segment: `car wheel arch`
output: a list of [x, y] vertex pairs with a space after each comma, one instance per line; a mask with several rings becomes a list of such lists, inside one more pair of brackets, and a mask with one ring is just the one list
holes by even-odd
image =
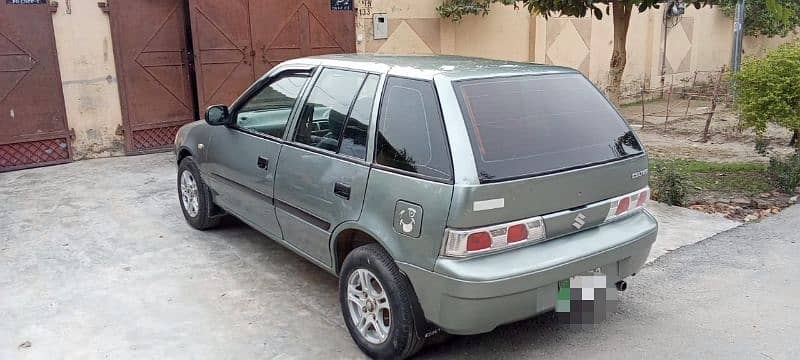
[[361, 246], [373, 243], [378, 244], [385, 249], [393, 259], [396, 259], [391, 248], [382, 240], [382, 237], [354, 222], [346, 222], [338, 226], [331, 235], [330, 249], [333, 262], [333, 270], [336, 275], [339, 275], [344, 260], [351, 251]]
[[193, 156], [192, 152], [187, 148], [187, 147], [183, 146], [179, 149], [176, 160], [179, 165], [180, 163], [184, 158]]
[[[332, 233], [330, 246], [333, 263], [332, 272], [339, 277], [345, 259], [349, 253], [359, 247], [370, 244], [375, 243], [382, 247], [394, 261], [398, 261], [396, 257], [392, 252], [392, 248], [386, 244], [382, 237], [367, 229], [355, 222], [346, 222], [336, 227]], [[416, 321], [420, 324], [427, 324], [427, 320], [421, 307], [418, 302], [416, 291], [407, 274], [400, 268], [400, 272], [409, 282], [414, 296], [414, 300], [417, 304], [414, 315]], [[420, 338], [425, 336], [426, 332], [431, 331], [430, 326], [422, 326], [418, 328]]]

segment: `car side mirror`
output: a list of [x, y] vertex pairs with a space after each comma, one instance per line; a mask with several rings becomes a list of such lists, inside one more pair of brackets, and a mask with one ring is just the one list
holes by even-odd
[[227, 106], [223, 105], [214, 105], [207, 108], [205, 115], [205, 121], [210, 125], [215, 126], [224, 125], [228, 125], [229, 121], [229, 111]]

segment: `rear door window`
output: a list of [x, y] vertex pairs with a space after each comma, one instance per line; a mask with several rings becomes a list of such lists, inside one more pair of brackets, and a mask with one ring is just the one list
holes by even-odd
[[441, 181], [449, 181], [452, 176], [452, 166], [446, 141], [442, 118], [434, 86], [430, 81], [416, 80], [394, 77], [388, 77], [380, 109], [374, 161], [378, 164]]
[[480, 180], [486, 182], [544, 174], [611, 161], [642, 153], [642, 148], [626, 123], [607, 100], [586, 78], [579, 74], [555, 74], [551, 75], [534, 75], [459, 81], [454, 84], [470, 137]]
[[294, 141], [337, 153], [349, 111], [367, 75], [366, 73], [344, 70], [327, 68], [322, 71], [311, 92], [303, 108], [295, 133]]
[[350, 113], [344, 129], [339, 152], [341, 154], [354, 157], [362, 160], [366, 160], [367, 142], [369, 124], [372, 113], [374, 99], [379, 80], [379, 75], [371, 74], [367, 78], [363, 84]]

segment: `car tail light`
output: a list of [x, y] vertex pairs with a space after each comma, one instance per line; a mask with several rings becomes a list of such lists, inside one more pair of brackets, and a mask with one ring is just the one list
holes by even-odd
[[524, 224], [519, 224], [508, 227], [507, 236], [507, 243], [514, 243], [520, 241], [526, 240], [529, 235], [528, 227]]
[[474, 233], [468, 235], [467, 240], [467, 246], [466, 244], [467, 251], [480, 251], [491, 247], [492, 243], [492, 236], [487, 232], [483, 231]]
[[529, 219], [503, 224], [467, 230], [447, 229], [445, 235], [445, 243], [443, 247], [443, 255], [447, 256], [462, 257], [474, 254], [503, 249], [524, 244], [529, 244], [542, 241], [547, 237], [541, 216]]
[[649, 188], [644, 189], [639, 195], [639, 197], [636, 205], [637, 207], [641, 207], [645, 205], [645, 204], [649, 198], [650, 193]]
[[621, 198], [617, 203], [616, 212], [615, 210], [615, 215], [619, 215], [623, 214], [629, 210], [631, 201], [629, 196], [628, 196]]
[[650, 188], [644, 188], [642, 190], [616, 198], [611, 200], [609, 210], [605, 221], [606, 223], [612, 221], [629, 214], [643, 207], [648, 199], [650, 194]]

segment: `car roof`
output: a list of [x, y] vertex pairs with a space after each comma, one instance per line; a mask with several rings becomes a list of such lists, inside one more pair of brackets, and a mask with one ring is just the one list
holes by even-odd
[[448, 55], [392, 55], [370, 54], [332, 54], [295, 59], [286, 62], [286, 64], [308, 64], [358, 69], [393, 75], [430, 80], [436, 77], [442, 77], [448, 80], [460, 80], [474, 78], [509, 76], [528, 74], [578, 73], [578, 71], [570, 68], [559, 66], [488, 59]]

